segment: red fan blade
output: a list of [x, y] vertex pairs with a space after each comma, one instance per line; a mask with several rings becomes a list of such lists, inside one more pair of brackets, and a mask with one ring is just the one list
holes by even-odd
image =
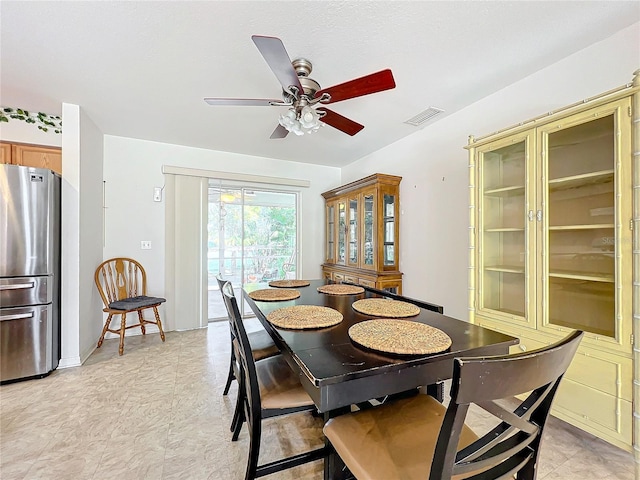
[[289, 134], [288, 130], [281, 125], [279, 124], [273, 132], [270, 137], [270, 139], [277, 139], [286, 137]]
[[294, 86], [298, 89], [298, 93], [302, 93], [303, 90], [296, 72], [282, 42], [279, 38], [266, 36], [253, 35], [252, 40], [275, 75], [285, 91], [292, 93], [289, 86]]
[[331, 87], [319, 90], [315, 95], [317, 99], [324, 93], [330, 94], [331, 99], [327, 102], [322, 103], [333, 103], [386, 90], [395, 88], [395, 82], [390, 68], [382, 71], [356, 79]]
[[204, 101], [210, 105], [235, 106], [270, 106], [274, 104], [283, 104], [282, 100], [274, 99], [258, 99], [236, 98], [218, 98], [210, 97], [208, 98], [204, 98]]
[[343, 116], [323, 107], [319, 108], [315, 110], [327, 112], [320, 120], [320, 121], [329, 125], [351, 136], [353, 136], [364, 128], [364, 126]]

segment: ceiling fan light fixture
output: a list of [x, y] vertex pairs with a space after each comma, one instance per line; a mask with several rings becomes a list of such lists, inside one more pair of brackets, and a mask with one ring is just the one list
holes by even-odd
[[316, 110], [308, 106], [305, 106], [297, 110], [293, 108], [289, 109], [285, 114], [280, 115], [278, 123], [288, 131], [300, 136], [306, 133], [315, 133], [324, 123], [320, 122], [320, 115]]

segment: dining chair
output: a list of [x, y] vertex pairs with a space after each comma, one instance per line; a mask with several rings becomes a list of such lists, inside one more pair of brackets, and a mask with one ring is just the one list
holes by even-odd
[[[423, 479], [436, 480], [465, 479], [482, 480], [514, 478], [521, 480], [535, 480], [540, 444], [544, 427], [558, 386], [576, 351], [583, 335], [583, 331], [575, 331], [560, 341], [542, 349], [511, 355], [455, 359], [450, 400], [447, 408], [428, 395], [419, 395], [378, 407], [332, 418], [325, 425], [323, 432], [346, 466], [358, 480], [404, 480]], [[471, 404], [476, 405], [497, 418], [498, 425], [479, 437], [464, 423]]]
[[[249, 332], [248, 336], [255, 361], [279, 354], [279, 350], [266, 330], [261, 328], [260, 330]], [[225, 386], [223, 391], [223, 395], [227, 395], [229, 391], [231, 384], [236, 378], [236, 374], [235, 370], [237, 369], [235, 358], [235, 353], [233, 348], [231, 348], [229, 370]], [[216, 278], [220, 292], [222, 293], [222, 288], [226, 282], [219, 273]], [[230, 324], [231, 342], [233, 345], [234, 335], [231, 326], [231, 313], [226, 309]], [[222, 296], [223, 301], [224, 303], [224, 296]]]
[[[280, 353], [269, 334], [263, 329], [247, 333], [251, 347], [253, 357], [255, 361], [261, 360], [276, 355]], [[222, 395], [227, 395], [229, 391], [232, 381], [239, 378], [240, 366], [237, 360], [233, 343], [236, 336], [235, 332], [235, 328], [232, 321], [232, 314], [229, 310], [222, 293], [225, 282], [219, 273], [216, 277], [228, 317], [231, 342], [230, 362], [228, 374], [224, 390]], [[241, 414], [242, 408], [242, 403], [241, 390], [239, 387], [236, 401], [236, 405], [230, 428], [233, 433], [231, 438], [235, 441], [237, 439], [243, 424], [243, 418]], [[231, 291], [233, 294], [233, 288], [231, 285]]]
[[[245, 480], [249, 480], [324, 458], [326, 450], [322, 448], [278, 460], [258, 466], [258, 462], [261, 440], [261, 424], [263, 419], [286, 415], [315, 409], [313, 401], [303, 388], [298, 377], [291, 369], [281, 354], [255, 362], [247, 333], [238, 308], [237, 301], [230, 283], [226, 281], [222, 288], [223, 297], [230, 315], [232, 327], [234, 331], [233, 347], [239, 368], [237, 375], [239, 390], [238, 397], [241, 403], [240, 416], [240, 425], [246, 420], [249, 432], [249, 452], [245, 476]], [[239, 431], [232, 436], [233, 441], [237, 440]]]
[[[97, 268], [94, 275], [94, 280], [104, 305], [103, 312], [108, 313], [97, 347], [101, 347], [106, 333], [109, 332], [118, 334], [120, 338], [119, 349], [119, 355], [123, 355], [125, 330], [139, 326], [142, 334], [146, 334], [146, 324], [153, 324], [157, 326], [161, 339], [165, 342], [165, 335], [163, 331], [162, 324], [158, 310], [158, 306], [167, 300], [163, 298], [147, 296], [147, 285], [146, 272], [140, 263], [134, 259], [123, 257], [116, 257], [104, 261]], [[137, 312], [138, 323], [126, 326], [127, 313]], [[110, 324], [114, 315], [121, 315], [120, 329], [111, 329]], [[142, 312], [147, 309], [152, 309], [155, 317], [155, 321], [145, 319]]]

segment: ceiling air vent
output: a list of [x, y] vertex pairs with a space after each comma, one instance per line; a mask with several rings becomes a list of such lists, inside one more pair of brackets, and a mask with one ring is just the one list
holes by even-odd
[[420, 113], [408, 120], [403, 123], [415, 126], [420, 126], [422, 125], [445, 110], [434, 107], [429, 107], [429, 108]]

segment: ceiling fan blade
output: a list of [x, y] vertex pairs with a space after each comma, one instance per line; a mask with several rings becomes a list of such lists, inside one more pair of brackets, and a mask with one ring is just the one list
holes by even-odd
[[302, 93], [303, 90], [290, 58], [281, 40], [276, 37], [253, 35], [252, 39], [254, 43], [286, 92], [293, 93], [289, 86], [294, 86], [298, 89], [298, 93]]
[[286, 137], [289, 134], [288, 130], [281, 125], [279, 124], [273, 132], [270, 137], [270, 139], [277, 139]]
[[324, 93], [330, 94], [331, 98], [328, 102], [321, 103], [334, 103], [345, 100], [386, 90], [395, 88], [395, 82], [390, 68], [382, 71], [362, 77], [337, 85], [316, 91], [315, 97], [318, 98]]
[[270, 106], [274, 104], [283, 104], [282, 100], [274, 99], [257, 99], [235, 98], [214, 98], [210, 97], [208, 98], [204, 98], [204, 101], [210, 105], [235, 106]]
[[364, 126], [341, 115], [323, 107], [315, 109], [327, 113], [319, 120], [351, 136], [355, 135], [364, 128]]

